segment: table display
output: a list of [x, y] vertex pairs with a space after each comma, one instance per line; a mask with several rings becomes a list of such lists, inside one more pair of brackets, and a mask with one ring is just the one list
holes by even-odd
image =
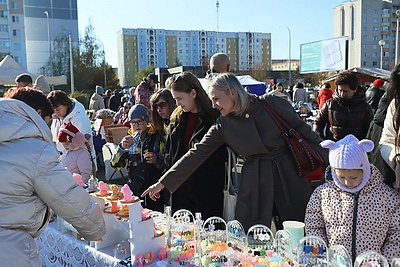
[[[165, 214], [144, 209], [139, 198], [133, 195], [128, 185], [124, 185], [121, 189], [115, 186], [106, 187], [105, 183], [99, 182], [100, 190], [91, 195], [104, 211], [107, 232], [100, 242], [92, 242], [88, 244], [75, 238], [71, 234], [79, 234], [72, 226], [60, 218], [57, 223], [52, 223], [36, 240], [44, 266], [178, 266], [203, 266], [207, 267], [240, 266], [271, 267], [330, 266], [351, 267], [352, 263], [349, 254], [343, 246], [336, 246], [328, 247], [321, 238], [314, 236], [307, 236], [300, 239], [298, 233], [294, 238], [289, 230], [278, 230], [275, 235], [267, 226], [259, 224], [253, 226], [246, 232], [240, 222], [235, 220], [227, 222], [218, 217], [212, 217], [203, 222], [200, 212], [193, 215], [189, 210], [180, 210], [171, 215], [171, 207], [166, 207]], [[358, 266], [386, 266], [387, 262], [384, 257], [376, 253], [366, 252], [357, 257]]]

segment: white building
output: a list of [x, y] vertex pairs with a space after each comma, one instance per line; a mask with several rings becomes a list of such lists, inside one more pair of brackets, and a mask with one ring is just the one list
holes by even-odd
[[49, 59], [50, 51], [50, 46], [53, 40], [61, 34], [71, 34], [73, 41], [79, 40], [78, 39], [77, 0], [48, 0], [44, 1], [32, 0], [0, 0], [0, 52], [3, 57], [9, 53], [23, 68], [34, 74], [42, 73], [42, 68]]
[[382, 61], [384, 69], [390, 69], [394, 66], [396, 26], [396, 17], [395, 12], [399, 7], [400, 0], [354, 0], [345, 2], [334, 9], [334, 37], [347, 36], [349, 41], [348, 60], [348, 68], [357, 67], [373, 67], [380, 68], [381, 47], [378, 41], [382, 40], [386, 43], [382, 45]]

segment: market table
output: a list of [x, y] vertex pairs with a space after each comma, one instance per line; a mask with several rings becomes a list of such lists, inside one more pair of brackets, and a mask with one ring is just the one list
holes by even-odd
[[56, 222], [52, 222], [41, 235], [37, 238], [35, 240], [38, 246], [39, 252], [42, 259], [42, 266], [94, 266], [98, 267], [115, 266], [120, 266], [119, 261], [121, 260], [109, 255], [113, 255], [113, 247], [107, 247], [99, 251], [91, 247], [83, 241], [78, 240], [71, 235], [66, 233], [63, 233], [56, 229], [57, 225]]

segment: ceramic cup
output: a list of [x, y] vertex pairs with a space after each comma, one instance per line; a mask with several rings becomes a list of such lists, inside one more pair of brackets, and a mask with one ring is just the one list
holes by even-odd
[[303, 222], [295, 221], [284, 221], [283, 224], [283, 228], [290, 233], [290, 239], [292, 250], [296, 250], [299, 245], [300, 240], [304, 237], [304, 229], [305, 225]]

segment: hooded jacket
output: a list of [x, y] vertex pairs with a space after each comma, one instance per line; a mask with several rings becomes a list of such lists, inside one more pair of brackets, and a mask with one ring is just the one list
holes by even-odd
[[[373, 112], [371, 107], [366, 102], [363, 94], [356, 93], [351, 99], [346, 99], [342, 98], [335, 92], [332, 99], [327, 100], [326, 104], [322, 108], [318, 116], [314, 122], [314, 131], [318, 133], [323, 139], [332, 139], [336, 141], [341, 139], [347, 135], [352, 134], [360, 140], [365, 138], [371, 122], [373, 118]], [[327, 136], [324, 132], [326, 126], [328, 126], [331, 133], [332, 133], [333, 137]]]
[[96, 111], [102, 109], [106, 108], [105, 107], [104, 101], [103, 97], [95, 92], [91, 97], [90, 99], [89, 108], [90, 110], [94, 110]]
[[2, 261], [2, 266], [40, 266], [40, 259], [35, 242], [33, 238], [39, 236], [47, 226], [51, 208], [61, 217], [73, 225], [86, 240], [99, 240], [106, 232], [105, 225], [101, 210], [94, 200], [92, 200], [85, 190], [77, 184], [72, 176], [60, 163], [58, 159], [58, 153], [53, 145], [50, 131], [42, 118], [30, 107], [21, 101], [10, 99], [0, 99], [0, 167], [1, 171], [0, 188], [0, 257]]
[[[373, 250], [382, 254], [389, 259], [400, 256], [400, 195], [387, 185], [383, 183], [383, 178], [379, 171], [375, 166], [371, 165], [372, 174], [364, 187], [355, 194], [343, 191], [331, 180], [320, 186], [313, 193], [307, 206], [305, 218], [305, 225], [306, 235], [313, 235], [321, 237], [327, 242], [328, 246], [337, 245], [342, 245], [349, 251], [353, 258], [363, 252], [369, 250]], [[331, 175], [332, 167], [328, 167], [326, 173], [327, 178]]]
[[[89, 119], [86, 114], [84, 106], [81, 103], [74, 99], [70, 99], [73, 101], [73, 107], [71, 111], [63, 118], [56, 117], [58, 116], [53, 117], [51, 127], [51, 131], [53, 138], [53, 142], [55, 142], [57, 146], [57, 151], [63, 151], [65, 150], [61, 143], [58, 140], [58, 136], [61, 126], [65, 123], [71, 122], [80, 132], [84, 134], [88, 134], [92, 136], [91, 124]], [[92, 145], [92, 157], [95, 158], [95, 151]], [[93, 143], [93, 138], [91, 137], [89, 141], [91, 145]]]

